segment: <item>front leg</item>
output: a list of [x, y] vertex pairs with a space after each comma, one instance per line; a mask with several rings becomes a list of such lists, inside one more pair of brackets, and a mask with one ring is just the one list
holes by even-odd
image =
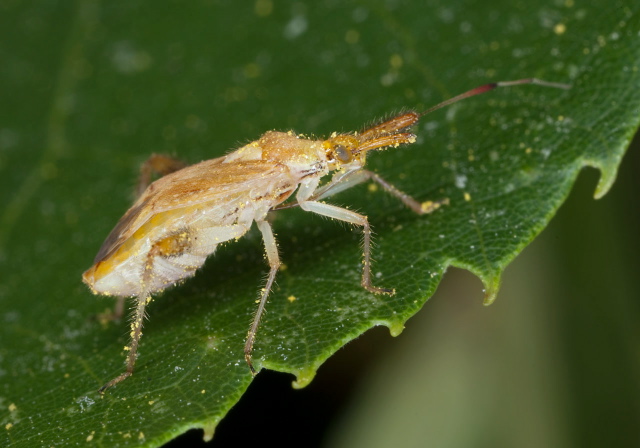
[[406, 206], [419, 215], [427, 214], [437, 210], [440, 206], [449, 204], [448, 198], [437, 201], [428, 201], [420, 202], [409, 195], [403, 192], [377, 174], [369, 170], [361, 169], [359, 170], [335, 175], [328, 184], [316, 190], [310, 200], [318, 201], [343, 191], [363, 182], [371, 180], [381, 186], [385, 191], [398, 199]]
[[[361, 169], [359, 170], [335, 174], [330, 182], [316, 189], [308, 196], [307, 200], [312, 201], [319, 201], [355, 186], [359, 184], [370, 180], [378, 184], [387, 192], [398, 199], [409, 208], [416, 213], [421, 215], [430, 213], [445, 205], [449, 205], [449, 199], [447, 198], [436, 201], [428, 201], [420, 202], [409, 195], [401, 191], [377, 174], [368, 170]], [[272, 210], [277, 210], [295, 207], [301, 204], [300, 198], [297, 202], [275, 206]]]
[[391, 295], [395, 294], [395, 290], [377, 287], [373, 286], [371, 282], [371, 229], [367, 217], [347, 209], [324, 203], [313, 201], [305, 201], [299, 203], [303, 210], [312, 212], [335, 219], [357, 225], [362, 226], [364, 236], [363, 269], [361, 284], [364, 288], [370, 292], [378, 294], [382, 293]]

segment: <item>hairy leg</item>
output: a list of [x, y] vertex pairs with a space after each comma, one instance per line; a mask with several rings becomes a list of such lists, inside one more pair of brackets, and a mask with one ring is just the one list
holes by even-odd
[[270, 271], [265, 286], [262, 291], [260, 301], [251, 326], [248, 333], [244, 349], [245, 359], [253, 375], [257, 374], [252, 362], [252, 351], [260, 321], [264, 313], [266, 304], [277, 272], [281, 264], [279, 258], [277, 244], [270, 225], [267, 221], [257, 221], [257, 225], [262, 234], [266, 253], [270, 268]]

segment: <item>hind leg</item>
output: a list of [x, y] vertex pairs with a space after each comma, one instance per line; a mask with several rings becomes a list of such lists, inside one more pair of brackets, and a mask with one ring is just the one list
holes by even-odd
[[94, 318], [99, 321], [102, 325], [106, 325], [110, 322], [115, 321], [120, 321], [124, 313], [124, 307], [125, 297], [116, 297], [116, 303], [114, 306], [113, 310], [106, 309], [105, 312], [95, 315]]
[[152, 182], [152, 177], [154, 173], [160, 176], [163, 176], [179, 170], [187, 166], [187, 164], [175, 158], [166, 155], [158, 154], [152, 154], [141, 166], [139, 179], [137, 188], [136, 189], [136, 197], [140, 196]]

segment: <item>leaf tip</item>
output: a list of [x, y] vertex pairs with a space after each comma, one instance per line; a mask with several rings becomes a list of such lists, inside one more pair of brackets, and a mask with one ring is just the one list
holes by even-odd
[[390, 322], [388, 326], [390, 333], [391, 337], [396, 337], [400, 335], [403, 331], [405, 327], [404, 322], [398, 321], [396, 322]]
[[217, 423], [212, 422], [210, 423], [204, 424], [202, 428], [204, 432], [203, 435], [203, 440], [204, 442], [208, 442], [212, 440], [214, 435], [215, 429], [217, 425]]
[[618, 160], [614, 163], [603, 161], [585, 160], [584, 166], [592, 167], [600, 171], [600, 175], [594, 194], [594, 199], [600, 199], [609, 191], [616, 179], [618, 170], [617, 167], [620, 161]]
[[601, 167], [600, 171], [601, 175], [595, 190], [594, 197], [595, 199], [599, 199], [603, 197], [609, 190], [613, 184], [617, 176], [617, 169], [602, 169]]
[[309, 368], [299, 371], [296, 375], [296, 380], [292, 382], [292, 387], [295, 389], [301, 389], [305, 387], [314, 379], [316, 372], [315, 368]]
[[483, 280], [484, 285], [485, 287], [484, 292], [484, 296], [483, 305], [488, 306], [492, 304], [496, 300], [500, 287], [501, 279], [500, 275], [496, 275], [488, 280]]

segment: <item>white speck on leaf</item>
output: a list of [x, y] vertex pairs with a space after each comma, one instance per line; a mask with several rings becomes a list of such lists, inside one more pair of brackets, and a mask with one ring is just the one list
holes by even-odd
[[455, 183], [456, 187], [460, 189], [464, 189], [466, 187], [467, 181], [468, 180], [466, 175], [456, 175], [455, 178]]
[[287, 24], [284, 29], [284, 37], [288, 39], [292, 40], [298, 37], [303, 34], [307, 30], [308, 26], [308, 22], [305, 16], [301, 14], [298, 14], [291, 19]]

